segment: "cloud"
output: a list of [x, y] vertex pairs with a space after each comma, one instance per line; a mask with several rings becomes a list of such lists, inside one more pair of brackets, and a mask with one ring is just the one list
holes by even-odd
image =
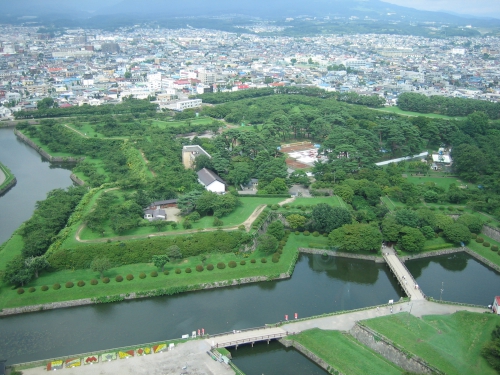
[[412, 0], [410, 4], [407, 0], [382, 0], [382, 1], [394, 4], [423, 10], [436, 11], [441, 11], [480, 16], [487, 16], [500, 18], [500, 2], [493, 0], [477, 0], [473, 1], [467, 0]]

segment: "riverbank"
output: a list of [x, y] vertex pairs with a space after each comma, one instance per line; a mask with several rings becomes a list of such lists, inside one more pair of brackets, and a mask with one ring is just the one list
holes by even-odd
[[0, 162], [0, 196], [1, 196], [8, 192], [12, 187], [16, 185], [17, 181], [16, 177], [12, 174], [12, 173], [5, 165]]

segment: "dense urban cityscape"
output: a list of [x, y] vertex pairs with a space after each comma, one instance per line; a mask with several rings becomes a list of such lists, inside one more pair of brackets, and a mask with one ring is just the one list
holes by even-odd
[[500, 88], [499, 84], [500, 68], [497, 63], [500, 53], [500, 39], [496, 37], [457, 37], [445, 39], [434, 39], [415, 36], [387, 35], [336, 35], [312, 37], [268, 37], [255, 34], [238, 34], [212, 30], [197, 30], [186, 25], [185, 29], [174, 30], [131, 27], [112, 32], [100, 30], [69, 29], [59, 35], [34, 27], [3, 26], [0, 30], [0, 81], [1, 118], [12, 118], [15, 111], [36, 109], [37, 102], [46, 97], [53, 97], [60, 107], [117, 103], [124, 97], [131, 96], [138, 99], [153, 98], [162, 108], [183, 109], [177, 102], [185, 100], [190, 96], [207, 92], [232, 91], [275, 86], [308, 86], [321, 88], [328, 91], [355, 92], [361, 95], [377, 95], [384, 98], [388, 106], [396, 105], [398, 94], [406, 92], [495, 101], [499, 98]]

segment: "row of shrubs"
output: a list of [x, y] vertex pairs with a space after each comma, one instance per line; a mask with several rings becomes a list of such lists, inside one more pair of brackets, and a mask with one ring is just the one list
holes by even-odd
[[[312, 235], [314, 237], [320, 237], [318, 236], [328, 237], [328, 233], [325, 233], [321, 234], [318, 232], [317, 231], [313, 232], [312, 233], [306, 230], [301, 233], [305, 236], [309, 236]], [[294, 235], [300, 235], [301, 232], [297, 230], [297, 231], [293, 232], [296, 234]]]
[[[277, 253], [273, 254], [272, 261], [276, 264], [279, 260], [282, 249], [279, 249]], [[226, 264], [224, 262], [220, 262], [215, 266], [221, 270], [226, 268]], [[236, 261], [229, 261], [227, 265], [230, 268], [234, 268], [238, 265]], [[205, 269], [202, 264], [195, 267], [195, 271], [201, 272]], [[116, 282], [122, 282], [124, 279], [122, 275], [118, 275], [114, 278]], [[65, 285], [66, 288], [73, 288], [75, 284], [69, 280]], [[51, 288], [58, 291], [61, 287], [60, 283], [55, 283]], [[101, 281], [105, 284], [109, 283], [111, 281], [109, 277], [103, 277]], [[82, 287], [86, 285], [85, 281], [81, 280], [75, 285]], [[206, 267], [207, 270], [211, 271], [215, 268], [213, 264], [208, 264]], [[142, 271], [139, 275], [139, 279], [144, 279], [148, 276]], [[133, 274], [129, 274], [124, 278], [130, 281], [134, 279]], [[158, 277], [158, 272], [156, 271], [152, 271], [149, 277]], [[92, 279], [90, 282], [91, 285], [98, 285], [98, 279]], [[31, 293], [36, 291], [36, 287], [30, 287], [27, 291]], [[18, 288], [17, 293], [22, 294], [26, 291], [22, 288]], [[183, 271], [186, 273], [191, 273], [192, 269], [188, 267]], [[173, 271], [177, 274], [181, 274], [182, 270], [178, 268]], [[242, 260], [238, 263], [242, 266], [246, 265], [246, 260]], [[43, 291], [47, 291], [49, 287], [45, 285], [40, 288]], [[267, 258], [261, 258], [261, 263], [267, 263]], [[163, 275], [168, 275], [171, 273], [167, 270], [163, 271]], [[256, 259], [251, 259], [249, 263], [256, 264]]]

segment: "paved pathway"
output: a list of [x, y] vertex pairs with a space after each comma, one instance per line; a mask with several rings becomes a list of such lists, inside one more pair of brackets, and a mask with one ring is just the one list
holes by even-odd
[[207, 343], [213, 347], [222, 347], [233, 346], [247, 343], [251, 343], [261, 341], [266, 341], [272, 339], [280, 338], [286, 336], [287, 334], [286, 330], [280, 327], [271, 327], [269, 328], [264, 328], [252, 330], [244, 331], [235, 331], [231, 333], [224, 335], [209, 338], [205, 340]]
[[381, 251], [386, 262], [389, 266], [395, 275], [399, 283], [405, 291], [408, 297], [413, 301], [420, 300], [424, 300], [425, 298], [421, 290], [419, 289], [417, 284], [413, 277], [406, 267], [396, 254], [395, 249], [387, 247], [382, 247]]
[[[129, 374], [134, 375], [153, 375], [176, 374], [205, 375], [234, 375], [234, 371], [227, 365], [214, 361], [206, 352], [210, 349], [210, 345], [203, 340], [195, 340], [178, 345], [173, 350], [161, 353], [144, 356], [125, 359], [118, 359], [113, 361], [84, 366], [56, 371], [64, 375], [92, 375], [96, 374], [109, 375], [125, 375]], [[23, 375], [38, 375], [47, 374], [45, 367], [39, 367], [27, 370], [23, 370]]]
[[421, 317], [424, 315], [445, 315], [454, 313], [463, 310], [482, 313], [489, 310], [485, 308], [477, 308], [465, 306], [442, 304], [425, 300], [419, 300], [402, 303], [398, 303], [392, 306], [392, 313], [390, 305], [355, 312], [342, 314], [314, 319], [297, 322], [290, 322], [281, 327], [287, 331], [296, 333], [313, 328], [318, 328], [326, 330], [335, 330], [348, 331], [355, 325], [356, 321], [365, 320], [402, 312], [408, 312], [417, 317]]

